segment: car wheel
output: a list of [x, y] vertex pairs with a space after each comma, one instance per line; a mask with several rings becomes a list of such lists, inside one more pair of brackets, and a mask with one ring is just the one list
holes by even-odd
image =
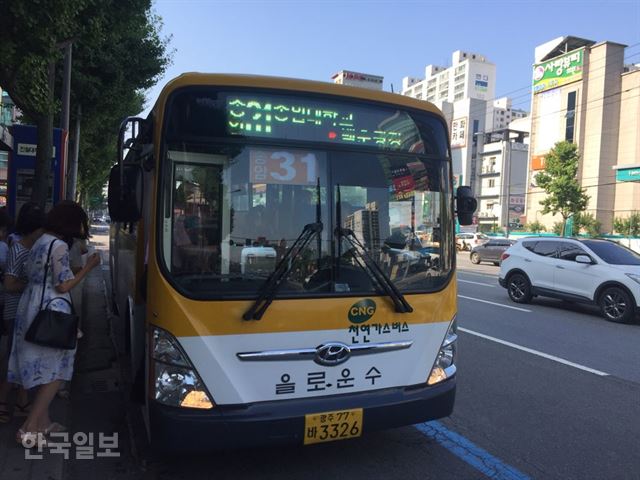
[[478, 253], [474, 252], [473, 254], [472, 252], [470, 259], [473, 264], [480, 264], [481, 260], [480, 256]]
[[621, 323], [629, 323], [633, 320], [634, 314], [634, 307], [632, 298], [626, 291], [618, 287], [608, 287], [601, 294], [598, 302], [602, 313], [605, 319], [612, 322]]
[[466, 251], [470, 251], [471, 249], [471, 245], [467, 243], [464, 243], [464, 250]]
[[494, 262], [492, 263], [496, 266], [500, 266], [500, 262]]
[[530, 282], [526, 276], [520, 273], [514, 273], [507, 279], [507, 286], [508, 294], [511, 300], [517, 303], [529, 303], [532, 297]]

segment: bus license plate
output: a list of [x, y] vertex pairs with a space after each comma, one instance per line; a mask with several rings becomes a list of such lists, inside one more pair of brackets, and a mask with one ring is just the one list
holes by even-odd
[[361, 436], [363, 424], [363, 408], [355, 409], [311, 414], [305, 415], [305, 424], [304, 443], [305, 445], [352, 438]]

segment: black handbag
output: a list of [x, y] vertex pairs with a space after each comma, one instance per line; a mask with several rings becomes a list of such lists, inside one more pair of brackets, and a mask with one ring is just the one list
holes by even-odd
[[[76, 349], [77, 339], [77, 331], [79, 320], [72, 303], [64, 297], [56, 297], [49, 300], [43, 309], [43, 302], [48, 272], [50, 256], [55, 240], [50, 243], [45, 269], [40, 309], [30, 326], [25, 335], [25, 340], [38, 345], [60, 349], [71, 350]], [[71, 308], [71, 313], [49, 310], [48, 307], [53, 300], [62, 300], [68, 303]]]

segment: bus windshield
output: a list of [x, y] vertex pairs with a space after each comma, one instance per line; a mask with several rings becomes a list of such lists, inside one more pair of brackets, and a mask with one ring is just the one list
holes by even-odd
[[[277, 289], [277, 298], [337, 295], [384, 295], [384, 290], [362, 264], [362, 257], [351, 242], [336, 233], [338, 226], [350, 230], [371, 258], [402, 293], [430, 292], [443, 288], [452, 272], [452, 234], [450, 163], [445, 153], [412, 132], [411, 144], [421, 143], [419, 153], [403, 151], [403, 147], [361, 148], [341, 143], [327, 147], [315, 138], [304, 145], [305, 133], [297, 133], [295, 143], [279, 138], [264, 142], [241, 135], [240, 142], [229, 129], [204, 135], [200, 132], [196, 135], [182, 124], [183, 128], [165, 132], [165, 157], [162, 162], [160, 251], [164, 273], [179, 291], [188, 297], [201, 299], [256, 298], [262, 286], [308, 224], [321, 223], [322, 229], [294, 256], [288, 255], [287, 275]], [[440, 124], [437, 117], [421, 119], [422, 123]], [[438, 127], [445, 137], [437, 140], [446, 144], [445, 127]], [[226, 115], [221, 105], [219, 115]]]

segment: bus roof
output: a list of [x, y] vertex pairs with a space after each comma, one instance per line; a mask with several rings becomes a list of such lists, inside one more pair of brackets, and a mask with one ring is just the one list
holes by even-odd
[[219, 86], [264, 88], [281, 89], [293, 91], [308, 92], [367, 100], [426, 111], [442, 116], [442, 112], [432, 103], [397, 94], [348, 86], [325, 82], [268, 76], [241, 74], [216, 74], [192, 72], [182, 74], [168, 82], [161, 92], [154, 106], [150, 115], [154, 114], [158, 108], [162, 109], [170, 93], [179, 88], [190, 86]]

